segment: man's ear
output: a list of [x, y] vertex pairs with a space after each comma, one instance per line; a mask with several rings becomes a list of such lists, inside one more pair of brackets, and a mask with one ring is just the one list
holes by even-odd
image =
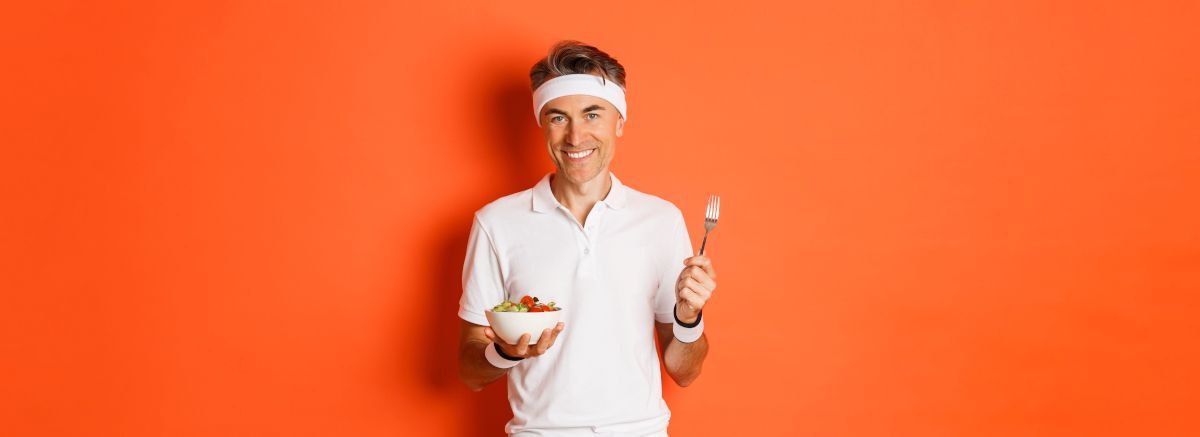
[[623, 128], [625, 120], [622, 116], [618, 121], [616, 128], [616, 137], [621, 137], [623, 134]]

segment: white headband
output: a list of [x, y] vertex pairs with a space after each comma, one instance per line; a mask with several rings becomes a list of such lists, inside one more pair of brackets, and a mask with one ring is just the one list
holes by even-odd
[[623, 118], [628, 120], [624, 90], [614, 82], [595, 75], [587, 74], [569, 74], [550, 79], [537, 88], [533, 93], [534, 113], [538, 124], [540, 127], [540, 111], [547, 102], [556, 98], [569, 95], [588, 95], [601, 98], [611, 103], [616, 108]]

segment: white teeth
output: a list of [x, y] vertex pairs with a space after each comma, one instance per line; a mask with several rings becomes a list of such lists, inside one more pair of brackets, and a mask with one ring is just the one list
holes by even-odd
[[596, 149], [588, 149], [590, 150], [575, 153], [567, 152], [567, 155], [572, 158], [577, 159], [585, 157], [591, 154]]

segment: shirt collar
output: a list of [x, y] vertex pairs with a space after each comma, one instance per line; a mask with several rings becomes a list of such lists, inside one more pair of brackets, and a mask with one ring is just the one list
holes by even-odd
[[[550, 178], [553, 173], [547, 173], [537, 184], [533, 189], [532, 209], [537, 212], [547, 212], [557, 208], [559, 204], [552, 192], [550, 185]], [[626, 205], [627, 197], [627, 189], [612, 172], [609, 172], [611, 183], [610, 191], [606, 197], [599, 202], [614, 209], [621, 209]]]

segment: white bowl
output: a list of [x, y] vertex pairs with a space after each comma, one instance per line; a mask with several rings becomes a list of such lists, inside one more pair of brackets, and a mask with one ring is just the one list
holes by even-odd
[[530, 334], [529, 344], [536, 344], [540, 337], [543, 330], [548, 329], [554, 329], [556, 325], [562, 318], [563, 308], [557, 311], [539, 312], [494, 312], [490, 309], [485, 311], [485, 315], [493, 331], [508, 344], [516, 344], [524, 333]]

